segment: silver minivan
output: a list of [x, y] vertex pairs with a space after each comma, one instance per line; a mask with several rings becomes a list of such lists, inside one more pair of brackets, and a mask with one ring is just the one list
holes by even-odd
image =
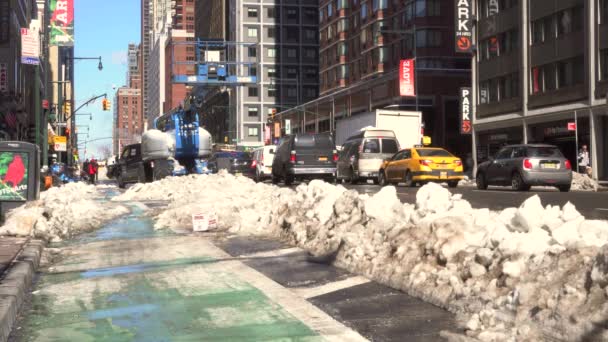
[[399, 151], [399, 144], [394, 132], [390, 130], [370, 128], [362, 131], [348, 138], [343, 145], [338, 159], [336, 177], [338, 181], [346, 180], [353, 184], [370, 179], [376, 184], [378, 184], [378, 172], [384, 160], [390, 157]]

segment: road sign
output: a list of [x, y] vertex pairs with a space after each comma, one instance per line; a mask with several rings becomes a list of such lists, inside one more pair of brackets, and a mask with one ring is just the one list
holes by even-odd
[[464, 135], [468, 135], [472, 133], [471, 109], [472, 101], [471, 92], [471, 88], [466, 87], [462, 87], [460, 90], [460, 99], [459, 103], [460, 115], [460, 133]]
[[65, 136], [54, 136], [54, 150], [60, 152], [66, 152], [67, 150], [67, 137]]
[[290, 119], [286, 119], [285, 122], [285, 133], [286, 135], [290, 135], [291, 133], [291, 124]]
[[473, 42], [472, 19], [471, 21], [472, 11], [471, 0], [455, 0], [456, 7], [455, 16], [455, 40], [456, 44], [455, 49], [457, 53], [468, 53], [472, 52]]

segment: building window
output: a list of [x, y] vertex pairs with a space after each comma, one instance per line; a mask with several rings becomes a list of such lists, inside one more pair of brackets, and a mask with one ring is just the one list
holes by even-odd
[[298, 41], [299, 29], [296, 27], [289, 27], [285, 29], [286, 35], [286, 40], [291, 41], [297, 42]]
[[287, 11], [287, 18], [293, 20], [298, 18], [298, 12], [296, 8], [288, 8]]
[[267, 76], [270, 78], [276, 78], [276, 69], [273, 67], [269, 67], [267, 70]]
[[377, 12], [378, 10], [382, 10], [387, 8], [388, 6], [388, 0], [372, 0], [373, 8], [373, 12]]
[[287, 50], [287, 57], [290, 58], [297, 58], [297, 50], [294, 48], [290, 48], [288, 49]]
[[315, 59], [317, 56], [317, 50], [311, 48], [307, 48], [303, 50], [305, 51], [304, 52], [305, 58], [310, 59]]
[[317, 68], [307, 67], [304, 72], [306, 78], [313, 79], [317, 77], [318, 73], [316, 69]]
[[533, 67], [531, 70], [531, 76], [532, 82], [531, 87], [531, 94], [537, 94], [552, 90], [555, 90], [557, 86], [556, 83], [555, 64], [548, 64], [541, 66]]
[[557, 36], [560, 36], [568, 34], [572, 32], [578, 31], [583, 28], [584, 15], [583, 10], [583, 6], [577, 6], [557, 13]]
[[268, 48], [267, 52], [267, 56], [271, 58], [275, 58], [276, 56], [276, 49], [274, 48]]
[[256, 47], [249, 47], [248, 50], [248, 56], [251, 57], [257, 57], [257, 51]]
[[315, 40], [317, 35], [317, 32], [319, 31], [307, 29], [305, 31], [305, 38], [309, 40]]
[[417, 41], [416, 43], [417, 47], [437, 47], [441, 46], [441, 31], [437, 30], [426, 29], [422, 30], [416, 30], [416, 37]]
[[554, 18], [553, 16], [549, 16], [534, 21], [531, 26], [532, 32], [532, 44], [535, 44], [550, 40], [555, 38]]
[[362, 20], [365, 20], [367, 17], [367, 2], [363, 2], [361, 5], [361, 10], [360, 15]]
[[403, 25], [407, 25], [413, 18], [414, 8], [414, 3], [411, 2], [405, 5], [405, 9], [403, 13]]
[[557, 81], [558, 82], [557, 87], [560, 88], [564, 88], [582, 84], [584, 83], [585, 73], [584, 64], [585, 66], [583, 55], [578, 57], [562, 61], [556, 63]]
[[275, 18], [276, 14], [275, 8], [274, 7], [271, 7], [267, 8], [267, 17], [270, 18]]
[[317, 97], [317, 88], [315, 87], [305, 87], [304, 90], [304, 96], [309, 99], [313, 99]]
[[257, 8], [248, 8], [247, 13], [249, 18], [257, 18], [258, 16], [258, 12]]
[[267, 96], [272, 98], [275, 97], [276, 97], [277, 93], [276, 88], [271, 86], [267, 90]]
[[499, 78], [499, 99], [500, 101], [509, 99], [519, 97], [519, 76], [518, 72], [504, 77]]
[[257, 97], [258, 95], [258, 91], [257, 87], [248, 87], [248, 96], [251, 97]]
[[600, 3], [600, 10], [599, 8], [600, 16], [600, 21], [598, 21], [602, 24], [608, 24], [608, 0], [601, 0]]
[[600, 51], [600, 80], [604, 81], [608, 81], [608, 49], [604, 49]]
[[258, 115], [258, 108], [256, 107], [248, 107], [248, 117], [257, 117]]
[[258, 135], [258, 131], [259, 131], [257, 127], [248, 127], [248, 136], [251, 137], [257, 137]]
[[267, 30], [267, 34], [269, 38], [275, 38], [276, 34], [276, 28], [274, 27], [269, 27]]
[[258, 32], [257, 28], [248, 28], [248, 37], [253, 38], [257, 37], [258, 36]]
[[297, 88], [295, 87], [288, 87], [287, 90], [287, 96], [290, 97], [297, 97]]
[[336, 10], [339, 10], [348, 8], [348, 0], [337, 0], [336, 6]]
[[288, 78], [292, 79], [297, 77], [297, 69], [292, 67], [288, 67], [290, 68], [287, 68], [287, 78]]
[[257, 76], [257, 67], [253, 66], [249, 66], [249, 76]]
[[333, 6], [331, 1], [327, 7], [327, 14], [328, 18], [332, 17], [333, 15]]

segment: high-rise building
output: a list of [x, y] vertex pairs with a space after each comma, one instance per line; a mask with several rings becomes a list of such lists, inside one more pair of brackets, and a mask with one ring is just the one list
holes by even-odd
[[557, 145], [573, 165], [577, 165], [577, 146], [589, 145], [594, 178], [608, 182], [608, 111], [607, 107], [608, 79], [608, 0], [554, 0], [538, 1], [522, 0], [498, 1], [480, 0], [477, 9], [479, 40], [479, 49], [476, 56], [477, 78], [477, 109], [475, 113], [476, 154], [478, 162], [494, 155], [501, 146], [511, 143], [540, 142]]
[[[148, 69], [150, 53], [152, 48], [151, 44], [152, 36], [152, 30], [151, 21], [152, 23], [153, 0], [141, 0], [141, 37], [140, 44], [141, 51], [140, 56], [141, 84], [142, 99], [141, 104], [142, 107], [141, 112], [145, 119], [147, 119], [149, 111], [149, 104], [150, 100], [149, 91], [150, 82], [148, 74]], [[143, 122], [147, 122], [147, 120]]]
[[117, 156], [121, 152], [124, 146], [139, 142], [143, 131], [143, 117], [141, 114], [141, 108], [140, 104], [141, 98], [141, 90], [125, 87], [121, 87], [116, 92], [114, 100], [114, 119], [113, 140], [114, 152]]
[[[254, 3], [242, 0], [231, 1], [227, 6], [224, 1], [214, 0], [202, 0], [197, 3], [197, 38], [203, 39], [223, 38], [230, 42], [245, 42], [253, 45], [237, 45], [233, 52], [229, 52], [227, 58], [237, 62], [253, 61], [253, 65], [240, 65], [236, 74], [241, 75], [257, 75], [258, 84], [244, 85], [227, 85], [226, 87], [208, 91], [205, 108], [209, 109], [203, 115], [206, 126], [214, 137], [245, 145], [260, 145], [264, 143], [264, 132], [268, 119], [274, 111], [289, 108], [318, 97], [318, 1], [305, 1], [289, 3], [269, 2]], [[226, 118], [217, 122], [218, 117]], [[214, 120], [213, 124], [209, 124], [209, 120]]]
[[[335, 132], [336, 123], [339, 119], [370, 113], [376, 109], [387, 108], [422, 112], [426, 135], [432, 136], [433, 145], [445, 147], [463, 157], [471, 151], [470, 137], [461, 135], [459, 130], [458, 101], [458, 88], [470, 85], [470, 56], [455, 53], [454, 30], [455, 2], [441, 0], [369, 1], [321, 0], [318, 9], [320, 43], [319, 50], [319, 85], [320, 97], [291, 110], [280, 113], [280, 121], [290, 120], [292, 132]], [[417, 85], [417, 97], [400, 97], [398, 74], [400, 59], [416, 58], [415, 81]]]

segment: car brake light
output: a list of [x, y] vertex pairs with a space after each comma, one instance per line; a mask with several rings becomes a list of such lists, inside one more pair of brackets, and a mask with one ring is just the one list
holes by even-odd
[[420, 164], [424, 166], [431, 166], [429, 165], [433, 162], [430, 160], [420, 160]]
[[571, 164], [569, 160], [565, 160], [565, 165], [566, 169], [571, 170], [572, 168]]
[[254, 159], [251, 164], [251, 168], [255, 168], [257, 165], [257, 161]]
[[533, 166], [530, 160], [531, 159], [524, 159], [523, 164], [524, 169], [525, 169], [529, 170], [533, 168]]
[[295, 164], [296, 162], [296, 151], [291, 151], [290, 156], [290, 163], [291, 163]]
[[454, 163], [456, 166], [462, 166], [462, 161], [460, 160], [455, 160]]
[[339, 157], [338, 158], [338, 154], [336, 150], [333, 150], [333, 162], [337, 162]]

